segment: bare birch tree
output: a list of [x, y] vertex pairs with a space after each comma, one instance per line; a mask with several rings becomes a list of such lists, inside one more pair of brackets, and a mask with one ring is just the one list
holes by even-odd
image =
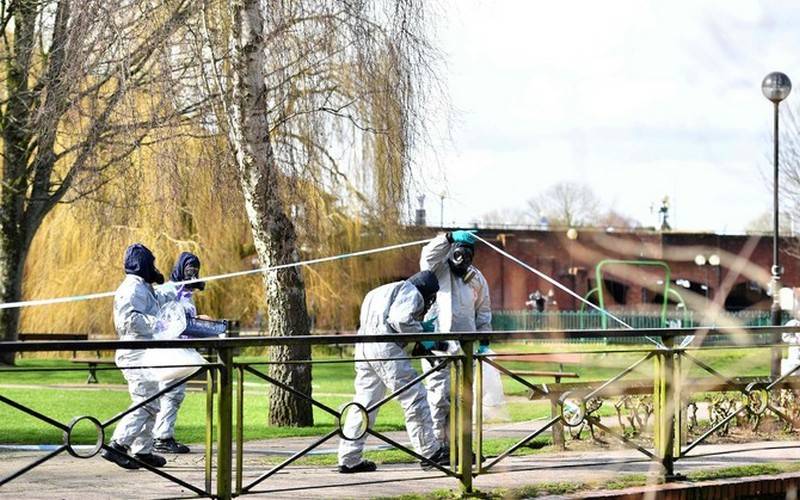
[[537, 222], [543, 217], [547, 219], [547, 223], [552, 227], [574, 227], [594, 225], [598, 220], [601, 213], [601, 202], [591, 188], [582, 184], [571, 182], [559, 182], [528, 201], [528, 208]]
[[[87, 0], [80, 2], [69, 0], [0, 0], [2, 72], [0, 76], [0, 135], [3, 141], [3, 181], [0, 187], [0, 297], [4, 303], [21, 300], [24, 265], [31, 243], [44, 218], [56, 204], [67, 203], [94, 193], [121, 171], [125, 158], [148, 140], [148, 131], [170, 122], [174, 117], [192, 113], [194, 106], [176, 110], [174, 100], [165, 98], [171, 82], [180, 77], [180, 72], [170, 65], [170, 38], [181, 32], [192, 11], [193, 1], [175, 0], [131, 2], [123, 0]], [[4, 340], [16, 340], [19, 317], [19, 309], [2, 309], [0, 313], [0, 328]]]
[[[348, 202], [354, 215], [379, 216], [388, 229], [399, 223], [408, 183], [411, 150], [424, 125], [421, 110], [426, 101], [433, 54], [425, 29], [426, 13], [421, 4], [410, 0], [377, 2], [333, 2], [318, 0], [299, 2], [236, 0], [230, 4], [231, 18], [226, 18], [228, 4], [207, 2], [205, 12], [209, 91], [222, 95], [220, 124], [226, 128], [257, 250], [262, 266], [298, 261], [298, 231], [323, 224], [310, 224], [314, 203], [329, 197]], [[310, 333], [302, 272], [293, 268], [266, 274], [269, 335], [304, 335]], [[271, 376], [307, 395], [311, 392], [311, 365], [284, 363], [310, 358], [309, 345], [297, 345], [273, 350]], [[270, 423], [274, 425], [311, 425], [313, 421], [310, 403], [276, 387], [270, 393]]]

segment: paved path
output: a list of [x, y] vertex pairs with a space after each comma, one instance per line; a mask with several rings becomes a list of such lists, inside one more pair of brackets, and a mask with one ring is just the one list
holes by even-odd
[[[87, 459], [74, 458], [64, 453], [0, 488], [0, 498], [64, 498], [86, 500], [106, 498], [169, 498], [192, 496], [190, 491], [147, 471], [124, 471], [98, 457]], [[338, 474], [333, 466], [290, 466], [256, 486], [256, 498], [264, 497], [289, 499], [366, 498], [393, 496], [414, 492], [422, 493], [440, 489], [458, 489], [458, 481], [437, 472], [423, 472], [417, 464], [382, 465], [378, 472], [348, 476]], [[612, 478], [623, 473], [648, 472], [653, 468], [638, 452], [627, 450], [607, 450], [512, 457], [498, 464], [497, 469], [475, 479], [475, 487], [481, 489], [517, 487], [542, 482], [577, 481], [598, 481]], [[714, 468], [766, 462], [800, 460], [800, 441], [753, 443], [742, 445], [710, 445], [698, 447], [694, 452], [705, 456], [684, 459], [676, 465], [676, 471], [683, 472], [700, 468]], [[245, 451], [245, 484], [250, 483], [270, 468], [263, 461], [266, 454], [298, 449], [309, 442], [308, 438], [248, 442]], [[204, 480], [204, 465], [202, 452], [197, 452], [182, 456], [170, 455], [165, 471], [202, 488]], [[0, 450], [0, 475], [5, 476], [42, 456], [45, 452]], [[329, 451], [335, 448], [336, 439], [321, 447]], [[718, 453], [742, 450], [735, 454], [723, 455]]]

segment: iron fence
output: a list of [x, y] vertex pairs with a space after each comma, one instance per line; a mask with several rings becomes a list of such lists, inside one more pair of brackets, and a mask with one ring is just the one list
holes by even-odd
[[[623, 310], [614, 310], [613, 314], [635, 329], [648, 329], [661, 328], [665, 325], [674, 328], [696, 328], [735, 324], [744, 327], [771, 326], [770, 311], [746, 310], [720, 313], [715, 323], [711, 323], [703, 317], [690, 310], [680, 311], [669, 311], [663, 319], [660, 312], [650, 312]], [[530, 310], [493, 311], [492, 326], [495, 331], [548, 330], [603, 330], [603, 313], [593, 310], [536, 311]], [[619, 337], [598, 334], [574, 339], [570, 342], [581, 343], [625, 344], [648, 342], [643, 336], [631, 336]], [[724, 344], [728, 340], [723, 336], [708, 335], [704, 339], [704, 345]], [[752, 343], [769, 343], [770, 339], [764, 334], [752, 339]], [[782, 324], [789, 319], [788, 313], [783, 311]], [[555, 339], [556, 342], [564, 342], [564, 339]], [[608, 320], [609, 325], [615, 323]]]
[[[792, 376], [798, 367], [779, 377], [761, 376], [745, 380], [734, 374], [723, 374], [701, 359], [708, 346], [676, 345], [674, 340], [699, 333], [694, 329], [671, 329], [527, 331], [444, 334], [405, 334], [378, 336], [342, 336], [270, 337], [159, 341], [0, 342], [0, 353], [47, 351], [87, 351], [152, 348], [199, 348], [215, 353], [217, 361], [198, 367], [207, 373], [206, 412], [205, 483], [200, 486], [140, 462], [141, 467], [189, 490], [199, 497], [229, 498], [259, 492], [255, 488], [332, 438], [341, 437], [344, 408], [334, 408], [270, 376], [262, 368], [274, 362], [235, 362], [236, 349], [301, 344], [321, 345], [384, 342], [412, 343], [422, 340], [458, 340], [463, 350], [371, 406], [356, 409], [365, 414], [376, 410], [437, 370], [450, 370], [453, 383], [451, 387], [451, 466], [434, 466], [438, 472], [457, 479], [464, 490], [470, 491], [475, 476], [496, 472], [499, 464], [538, 436], [550, 431], [555, 439], [566, 430], [588, 425], [640, 453], [644, 460], [652, 462], [666, 480], [675, 477], [675, 464], [743, 414], [763, 415], [769, 413], [793, 426], [792, 413], [783, 408], [775, 391], [797, 388]], [[276, 389], [292, 393], [332, 416], [337, 423], [335, 428], [279, 464], [264, 471], [248, 484], [244, 480], [244, 375], [258, 378]], [[519, 374], [505, 361], [521, 355], [553, 355], [553, 351], [526, 347], [522, 352], [499, 354], [472, 354], [479, 340], [489, 340], [493, 342], [539, 340], [577, 341], [602, 336], [621, 338], [659, 337], [664, 345], [633, 348], [586, 350], [586, 354], [628, 355], [630, 364], [601, 380], [551, 384]], [[494, 456], [484, 457], [483, 370], [488, 365], [530, 390], [531, 400], [550, 400], [552, 412], [544, 424]], [[169, 385], [151, 398], [103, 421], [94, 415], [76, 415], [70, 423], [59, 422], [4, 395], [0, 385], [0, 402], [64, 431], [64, 443], [51, 452], [1, 479], [0, 488], [63, 452], [82, 459], [93, 459], [105, 446], [105, 431], [128, 413], [184, 382], [188, 377]], [[645, 439], [614, 427], [597, 415], [604, 399], [623, 398], [638, 394], [651, 398], [651, 409], [645, 418], [630, 416], [642, 428], [652, 416], [652, 439]], [[727, 413], [713, 421], [697, 435], [689, 436], [687, 410], [692, 395], [731, 390], [742, 395]], [[741, 349], [744, 344], [763, 349], [771, 346], [753, 344], [752, 340], [761, 336], [793, 331], [791, 327], [756, 327], [745, 330], [713, 329], [701, 332], [729, 339], [728, 349]], [[70, 432], [78, 422], [89, 422], [96, 428], [97, 442], [88, 452], [75, 448]], [[413, 450], [369, 426], [364, 431], [416, 459], [425, 460]], [[321, 361], [300, 359], [300, 363], [316, 364]]]

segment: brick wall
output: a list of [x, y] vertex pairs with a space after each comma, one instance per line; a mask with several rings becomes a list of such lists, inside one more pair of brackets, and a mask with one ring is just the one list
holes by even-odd
[[[732, 236], [703, 233], [662, 233], [651, 231], [610, 232], [580, 228], [575, 239], [568, 238], [566, 230], [479, 230], [481, 236], [583, 296], [596, 285], [595, 266], [604, 259], [633, 260], [663, 260], [670, 266], [672, 285], [693, 308], [699, 308], [706, 299], [718, 299], [730, 309], [744, 308], [769, 309], [770, 299], [764, 293], [772, 263], [772, 240], [770, 236]], [[546, 295], [551, 290], [558, 309], [571, 310], [580, 308], [579, 301], [487, 247], [478, 244], [475, 261], [490, 283], [493, 308], [497, 310], [525, 310], [529, 294], [537, 290]], [[604, 297], [606, 305], [653, 310], [663, 288], [664, 272], [655, 267], [608, 266], [604, 275]], [[782, 250], [780, 257], [784, 270], [783, 286], [800, 286], [800, 271], [795, 258]], [[403, 256], [407, 275], [416, 272], [416, 250]], [[416, 228], [422, 237], [436, 234], [436, 229]], [[781, 239], [781, 249], [788, 249], [795, 244], [793, 240]], [[708, 261], [713, 254], [720, 258], [720, 265], [711, 265]], [[700, 254], [707, 262], [703, 265], [696, 264], [695, 259]]]

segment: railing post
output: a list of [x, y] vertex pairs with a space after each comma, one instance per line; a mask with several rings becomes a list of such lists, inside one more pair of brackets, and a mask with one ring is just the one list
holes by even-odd
[[461, 478], [462, 489], [467, 493], [472, 492], [472, 474], [473, 452], [472, 440], [473, 424], [472, 414], [473, 398], [473, 341], [463, 341], [462, 346], [464, 353], [461, 374], [461, 386], [460, 409], [459, 464], [459, 470]]
[[669, 481], [674, 477], [674, 454], [676, 421], [675, 417], [674, 364], [673, 338], [663, 338], [666, 348], [659, 349], [654, 357], [654, 407], [655, 414], [654, 427], [654, 441], [656, 454], [661, 462], [663, 479]]
[[674, 431], [675, 435], [673, 455], [676, 460], [681, 457], [681, 451], [688, 441], [688, 404], [687, 394], [683, 389], [685, 379], [682, 361], [683, 357], [681, 352], [676, 352], [673, 357], [674, 361], [674, 384], [673, 384], [675, 412], [675, 424]]
[[232, 499], [232, 403], [233, 399], [232, 368], [232, 360], [233, 354], [230, 348], [219, 348], [218, 355], [220, 365], [219, 369], [218, 386], [219, 393], [218, 402], [218, 419], [219, 425], [217, 451], [217, 498], [227, 500]]
[[[553, 441], [553, 446], [561, 450], [566, 450], [564, 427], [562, 420], [558, 420], [551, 426], [551, 430]], [[558, 397], [550, 396], [551, 418], [556, 418], [562, 414], [562, 404]]]
[[459, 366], [460, 360], [456, 359], [451, 359], [450, 366], [451, 381], [450, 388], [450, 398], [451, 406], [449, 418], [450, 463], [453, 468], [457, 467], [458, 461], [458, 452], [457, 439], [460, 422], [458, 410], [460, 406], [458, 402], [460, 398], [460, 373]]
[[237, 385], [236, 414], [236, 466], [235, 489], [236, 495], [241, 494], [242, 490], [243, 474], [243, 439], [244, 417], [244, 368], [240, 364], [237, 368]]
[[482, 473], [482, 462], [481, 458], [482, 452], [483, 430], [483, 364], [482, 360], [479, 356], [477, 359], [477, 370], [475, 374], [475, 401], [474, 405], [475, 409], [474, 423], [475, 433], [475, 440], [476, 474]]
[[213, 443], [214, 427], [214, 396], [215, 390], [214, 371], [210, 367], [206, 372], [206, 416], [205, 449], [205, 490], [210, 493], [212, 486]]

